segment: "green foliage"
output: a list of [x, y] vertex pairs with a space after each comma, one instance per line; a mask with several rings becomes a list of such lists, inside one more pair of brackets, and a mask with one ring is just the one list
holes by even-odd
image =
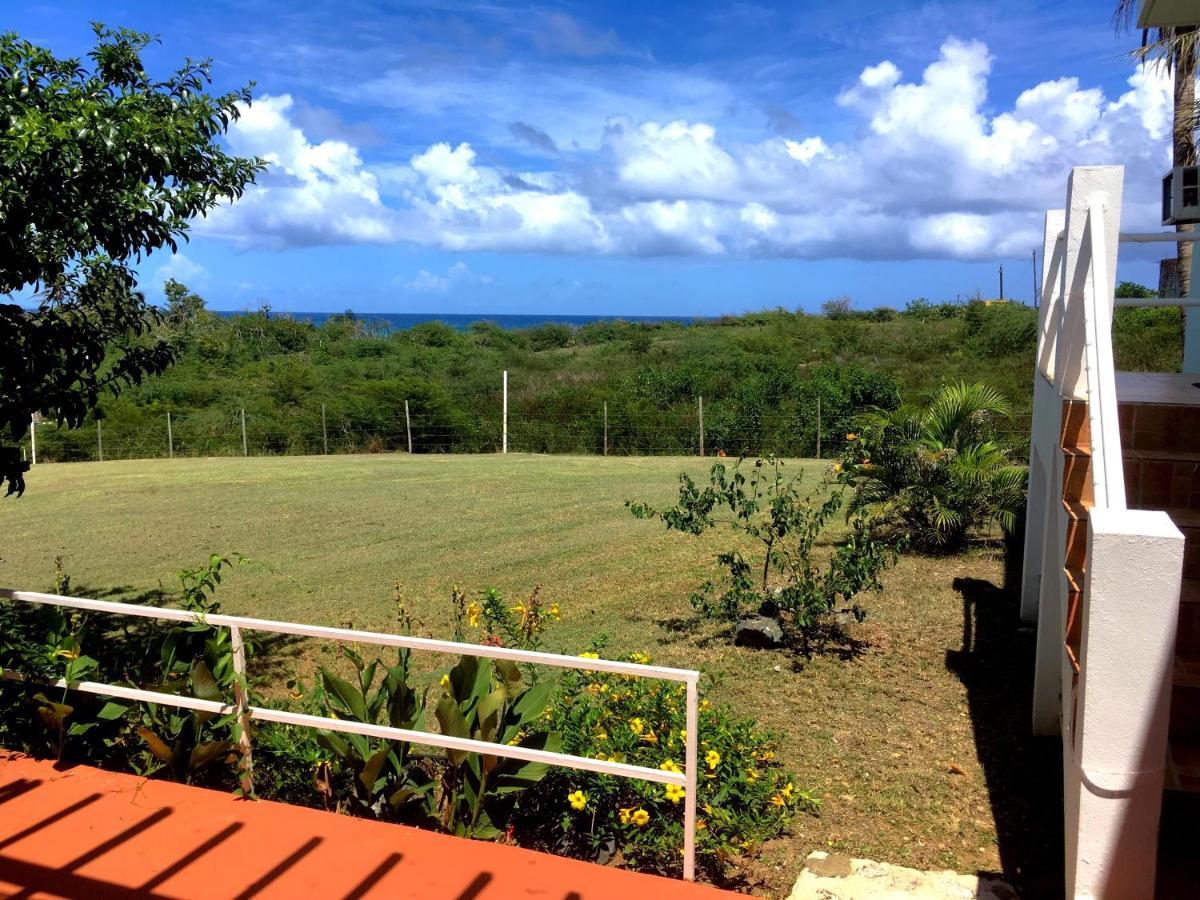
[[957, 383], [944, 386], [926, 408], [906, 406], [891, 412], [878, 411], [862, 417], [843, 454], [839, 479], [853, 489], [848, 509], [852, 515], [871, 515], [882, 528], [901, 537], [924, 552], [951, 552], [962, 548], [970, 535], [994, 523], [1011, 530], [1025, 502], [1026, 468], [1015, 464], [997, 436], [996, 423], [1008, 417], [1009, 405], [999, 392], [982, 384]]
[[[719, 462], [712, 467], [709, 486], [701, 490], [687, 474], [680, 474], [678, 504], [661, 512], [638, 500], [625, 502], [636, 518], [660, 518], [668, 529], [698, 535], [721, 524], [751, 539], [759, 549], [758, 557], [749, 561], [738, 548], [718, 554], [717, 561], [725, 571], [723, 590], [714, 596], [717, 586], [708, 581], [690, 596], [692, 604], [700, 613], [734, 622], [765, 604], [779, 607], [784, 623], [806, 640], [831, 612], [845, 608], [861, 620], [866, 612], [855, 600], [862, 592], [881, 589], [880, 574], [896, 560], [897, 546], [873, 537], [873, 520], [862, 510], [853, 516], [849, 535], [837, 541], [828, 559], [821, 562], [816, 555], [817, 540], [826, 535], [842, 503], [843, 493], [824, 481], [808, 496], [800, 491], [801, 476], [785, 477], [781, 461], [757, 459], [747, 475], [742, 470], [742, 459], [731, 467]], [[730, 517], [717, 519], [724, 512]]]
[[[618, 856], [636, 868], [678, 875], [683, 837], [683, 788], [556, 768], [522, 803], [516, 826], [518, 834], [541, 846], [606, 863]], [[818, 808], [816, 799], [797, 787], [795, 778], [776, 763], [777, 737], [756, 727], [752, 720], [738, 718], [702, 699], [699, 704], [697, 861], [700, 868], [719, 878], [727, 861], [754, 851], [762, 842], [781, 833], [795, 813]], [[570, 672], [563, 676], [560, 693], [547, 714], [547, 726], [563, 736], [564, 753], [682, 772], [685, 759], [686, 696], [684, 686], [655, 680], [592, 672]], [[649, 657], [638, 652], [627, 657], [629, 662], [649, 663]]]
[[[171, 344], [153, 333], [159, 316], [136, 288], [133, 263], [165, 245], [175, 250], [191, 219], [239, 195], [263, 168], [261, 160], [230, 156], [218, 140], [251, 97], [248, 88], [218, 96], [209, 94], [210, 64], [188, 61], [164, 81], [151, 78], [140, 57], [152, 39], [146, 34], [96, 25], [90, 69], [75, 59], [61, 59], [11, 33], [0, 35], [0, 189], [0, 294], [32, 289], [38, 296], [38, 308], [29, 312], [15, 304], [0, 304], [0, 426], [19, 441], [36, 411], [76, 428], [96, 406], [103, 391], [115, 393], [165, 369], [175, 356]], [[0, 475], [14, 493], [22, 490], [22, 472], [13, 453], [3, 453]]]

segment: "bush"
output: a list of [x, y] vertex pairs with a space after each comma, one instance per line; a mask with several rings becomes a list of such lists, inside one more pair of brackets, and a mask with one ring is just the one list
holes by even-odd
[[[515, 831], [531, 844], [581, 858], [606, 863], [618, 858], [638, 869], [678, 875], [683, 837], [683, 793], [676, 787], [557, 768], [523, 797]], [[728, 860], [752, 852], [764, 841], [781, 833], [794, 813], [817, 810], [818, 801], [797, 787], [795, 778], [778, 764], [776, 736], [701, 699], [699, 709], [697, 865], [718, 881]], [[548, 710], [547, 727], [563, 736], [563, 752], [659, 769], [683, 771], [686, 733], [685, 686], [669, 682], [600, 673], [570, 672], [564, 675], [557, 699]], [[632, 663], [649, 663], [649, 656], [637, 652], [625, 658]]]
[[859, 432], [846, 435], [848, 440], [839, 469], [839, 480], [852, 488], [850, 513], [873, 516], [877, 525], [925, 552], [952, 552], [962, 548], [971, 534], [994, 523], [1011, 530], [1025, 502], [1026, 468], [1014, 464], [996, 435], [996, 421], [1008, 417], [1008, 405], [1002, 395], [986, 385], [962, 383], [944, 386], [924, 410], [906, 406], [891, 412], [878, 411], [859, 418]]
[[[842, 503], [844, 493], [823, 480], [807, 497], [800, 492], [800, 476], [785, 478], [782, 461], [757, 459], [748, 476], [741, 471], [743, 459], [730, 467], [718, 462], [711, 468], [709, 488], [699, 489], [688, 475], [680, 474], [677, 506], [659, 512], [638, 499], [625, 502], [636, 518], [660, 518], [668, 529], [698, 536], [722, 523], [758, 544], [759, 556], [749, 559], [737, 548], [719, 554], [716, 560], [725, 572], [720, 594], [712, 581], [705, 581], [690, 597], [693, 607], [703, 615], [734, 622], [764, 607], [778, 608], [782, 623], [806, 646], [830, 613], [847, 608], [861, 621], [866, 612], [855, 600], [862, 592], [881, 589], [880, 574], [896, 560], [897, 546], [874, 537], [874, 522], [866, 510], [854, 510], [849, 535], [838, 541], [828, 559], [822, 562], [814, 554], [818, 538], [824, 536]], [[713, 513], [728, 509], [729, 518], [718, 522]]]

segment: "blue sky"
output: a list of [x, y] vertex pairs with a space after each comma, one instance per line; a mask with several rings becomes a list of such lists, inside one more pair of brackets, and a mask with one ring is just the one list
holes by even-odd
[[[1042, 210], [1061, 204], [1072, 164], [1123, 163], [1127, 168], [1124, 228], [1154, 228], [1157, 181], [1168, 164], [1170, 82], [1159, 72], [1138, 70], [1123, 54], [1138, 37], [1113, 35], [1108, 2], [919, 2], [873, 0], [827, 3], [500, 3], [300, 2], [93, 2], [23, 3], [6, 11], [4, 26], [63, 55], [87, 52], [91, 19], [151, 32], [162, 38], [147, 62], [163, 73], [186, 56], [213, 57], [218, 90], [255, 80], [255, 102], [227, 139], [235, 151], [267, 157], [272, 169], [242, 201], [197, 223], [179, 257], [156, 254], [140, 270], [150, 295], [171, 275], [200, 291], [212, 308], [237, 309], [268, 303], [277, 310], [708, 315], [777, 306], [811, 308], [844, 293], [859, 307], [997, 293], [997, 268], [1004, 264], [1006, 293], [1027, 300], [1031, 292], [1030, 250], [1040, 246]], [[1121, 277], [1155, 284], [1157, 267], [1150, 250], [1122, 261]]]

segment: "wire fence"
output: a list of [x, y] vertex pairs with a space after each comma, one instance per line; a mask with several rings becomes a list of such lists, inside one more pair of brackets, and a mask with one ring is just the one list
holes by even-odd
[[[99, 419], [72, 430], [44, 422], [22, 441], [26, 458], [34, 458], [34, 436], [37, 462], [55, 462], [182, 457], [254, 456], [382, 453], [525, 453], [630, 456], [772, 456], [798, 458], [837, 458], [854, 426], [857, 412], [828, 414], [754, 410], [721, 401], [711, 403], [698, 399], [693, 408], [653, 410], [605, 402], [594, 410], [568, 414], [509, 407], [507, 421], [500, 407], [474, 416], [409, 407], [409, 413], [364, 415], [361, 409], [322, 404], [285, 407], [209, 408], [188, 413], [150, 413], [141, 408], [136, 419]], [[1017, 455], [1028, 453], [1029, 421], [1025, 418], [1011, 422], [1002, 437]]]

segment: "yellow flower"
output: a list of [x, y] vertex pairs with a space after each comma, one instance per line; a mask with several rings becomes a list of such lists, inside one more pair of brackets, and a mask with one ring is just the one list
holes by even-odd
[[64, 658], [68, 660], [74, 660], [79, 658], [80, 654], [78, 651], [69, 650], [64, 648], [60, 648], [55, 652], [54, 656]]
[[630, 720], [629, 725], [631, 732], [635, 735], [639, 735], [643, 732], [644, 726], [643, 720], [636, 717]]
[[643, 827], [648, 823], [650, 816], [646, 810], [640, 808], [632, 812], [631, 819], [634, 825], [638, 827]]
[[519, 615], [524, 616], [527, 610], [523, 603], [510, 607], [510, 611]]
[[597, 732], [595, 736], [597, 741], [605, 741], [608, 739], [608, 735], [606, 731], [601, 730]]
[[789, 781], [781, 792], [784, 799], [790, 801], [792, 797], [794, 789], [794, 785]]
[[702, 819], [698, 819], [696, 822], [696, 830], [701, 831], [705, 830], [707, 826], [706, 820]]
[[856, 440], [857, 436], [855, 433], [847, 433], [845, 438], [849, 441], [852, 441]]
[[440, 683], [441, 687], [446, 688], [450, 686], [451, 680], [449, 674], [444, 674], [441, 676]]
[[747, 780], [749, 783], [753, 783], [757, 781], [759, 777], [759, 774], [757, 770], [753, 768], [749, 768], [747, 772]]
[[588, 801], [587, 795], [581, 790], [576, 790], [568, 795], [568, 800], [572, 808], [577, 811], [581, 811], [585, 808]]
[[579, 654], [579, 658], [590, 659], [598, 659], [600, 658], [598, 653], [590, 651], [586, 651]]
[[680, 739], [685, 742], [687, 738], [687, 732], [686, 728], [680, 728]]
[[776, 794], [777, 795], [773, 795], [770, 802], [774, 805], [779, 807], [783, 807], [785, 805], [785, 801], [780, 795]]
[[482, 609], [478, 602], [471, 602], [466, 609], [466, 613], [468, 624], [472, 627], [478, 627]]
[[706, 699], [702, 699], [699, 704], [699, 711], [707, 711], [711, 709], [712, 705], [710, 700]]
[[706, 762], [710, 770], [716, 768], [719, 764], [721, 760], [720, 754], [715, 750], [709, 750], [705, 757]]
[[556, 602], [552, 602], [548, 608], [548, 614], [556, 619], [561, 619], [561, 614], [559, 606]]
[[648, 664], [650, 661], [650, 657], [646, 654], [642, 652], [634, 652], [629, 656], [630, 661], [636, 664]]
[[641, 740], [647, 743], [654, 744], [658, 743], [658, 737], [656, 733], [652, 731], [647, 731], [641, 736]]
[[619, 817], [621, 825], [629, 825], [633, 811], [633, 808], [621, 808], [619, 811]]
[[668, 800], [673, 803], [677, 803], [684, 798], [686, 791], [681, 785], [668, 784], [665, 788], [665, 795]]
[[834, 473], [840, 473], [842, 470], [842, 465], [840, 462], [834, 464], [833, 469]]
[[524, 730], [520, 730], [506, 743], [511, 746], [516, 746], [526, 737], [526, 733]]
[[682, 769], [672, 760], [668, 759], [660, 765], [660, 769], [664, 771], [676, 773], [681, 773]]

